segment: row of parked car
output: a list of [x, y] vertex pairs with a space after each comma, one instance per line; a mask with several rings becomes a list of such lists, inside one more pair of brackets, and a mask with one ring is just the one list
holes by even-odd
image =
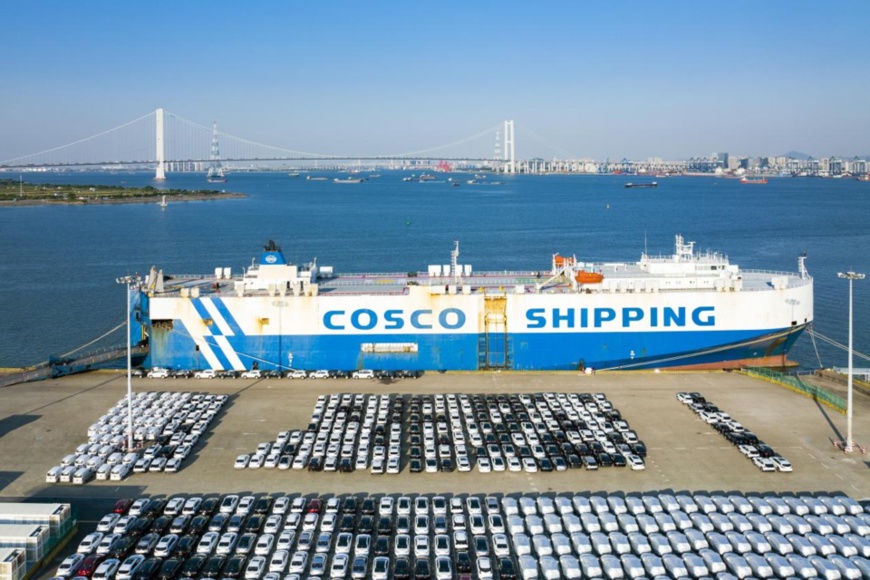
[[339, 378], [350, 379], [375, 379], [388, 380], [406, 378], [418, 378], [424, 375], [424, 371], [397, 370], [377, 370], [363, 369], [351, 371], [339, 370], [307, 370], [295, 369], [281, 370], [273, 369], [269, 370], [251, 369], [242, 371], [236, 370], [222, 370], [208, 369], [195, 371], [186, 369], [170, 369], [162, 367], [155, 367], [147, 371], [143, 369], [137, 369], [133, 371], [134, 376], [152, 378], [161, 378], [232, 379], [256, 379], [271, 378], [304, 379], [308, 378], [319, 379]]
[[304, 469], [349, 472], [371, 468], [372, 473], [397, 473], [407, 466], [411, 472], [470, 471], [476, 466], [480, 473], [512, 471], [564, 471], [571, 468], [597, 469], [600, 465], [643, 469], [646, 447], [619, 412], [603, 394], [547, 392], [525, 395], [465, 394], [403, 395], [335, 394], [318, 396], [307, 429], [279, 432], [275, 440], [261, 443], [255, 452], [238, 456], [234, 464], [237, 469], [250, 468]]
[[[176, 472], [189, 455], [227, 400], [228, 396], [186, 392], [146, 392], [134, 394], [131, 408], [125, 396], [87, 429], [88, 441], [79, 445], [73, 452], [63, 457], [59, 465], [50, 468], [46, 474], [46, 482], [83, 484], [93, 479], [121, 481], [132, 473], [153, 472]], [[127, 439], [130, 417], [132, 422], [134, 448], [127, 449]]]
[[677, 394], [677, 399], [696, 413], [701, 420], [710, 425], [720, 433], [759, 469], [763, 472], [793, 472], [793, 467], [790, 462], [745, 427], [704, 397], [700, 392], [681, 392]]
[[447, 496], [435, 495], [300, 497], [240, 496], [120, 500], [58, 569], [55, 576], [118, 580], [174, 580], [178, 578], [231, 578], [287, 580], [306, 578], [481, 578], [563, 578], [714, 577], [718, 579], [754, 577], [865, 578], [870, 570], [870, 516], [861, 504], [843, 495], [705, 494], [654, 492], [638, 494], [592, 495]]

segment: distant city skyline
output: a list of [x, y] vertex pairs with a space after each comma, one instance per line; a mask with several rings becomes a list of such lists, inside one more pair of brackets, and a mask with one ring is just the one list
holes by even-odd
[[224, 2], [148, 3], [93, 2], [74, 4], [54, 0], [4, 6], [7, 28], [0, 39], [8, 88], [0, 108], [0, 160], [71, 143], [162, 107], [203, 124], [217, 119], [223, 131], [263, 143], [308, 151], [382, 154], [422, 149], [461, 139], [512, 118], [517, 124], [517, 158], [688, 159], [725, 150], [736, 156], [778, 157], [797, 150], [819, 159], [869, 155], [870, 114], [864, 101], [870, 85], [866, 71], [868, 2], [854, 0], [819, 4], [802, 0], [780, 5], [739, 0], [724, 4], [681, 2], [591, 4], [561, 1], [537, 5], [509, 1], [497, 3], [323, 3], [241, 4]]

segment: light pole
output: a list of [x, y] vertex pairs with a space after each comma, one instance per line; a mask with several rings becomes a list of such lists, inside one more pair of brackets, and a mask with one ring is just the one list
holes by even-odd
[[283, 308], [286, 304], [285, 300], [280, 299], [272, 302], [273, 305], [278, 307], [278, 352], [276, 360], [277, 370], [281, 371], [283, 366], [282, 357], [283, 359], [282, 348], [282, 342], [283, 338], [282, 333], [282, 320]]
[[849, 314], [848, 337], [848, 349], [849, 353], [848, 362], [847, 395], [847, 433], [844, 452], [849, 453], [853, 451], [852, 425], [853, 411], [853, 280], [863, 280], [866, 274], [849, 271], [845, 273], [838, 273], [839, 278], [849, 280]]
[[127, 434], [127, 451], [129, 452], [133, 447], [132, 395], [132, 356], [131, 333], [131, 284], [138, 284], [140, 280], [139, 275], [135, 276], [126, 276], [115, 279], [117, 283], [125, 285], [127, 297], [126, 307], [127, 327], [127, 404], [128, 409]]

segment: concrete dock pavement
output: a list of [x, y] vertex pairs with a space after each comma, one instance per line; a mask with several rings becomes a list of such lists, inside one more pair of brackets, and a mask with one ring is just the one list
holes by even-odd
[[[0, 454], [4, 459], [0, 479], [0, 498], [116, 498], [125, 495], [161, 495], [239, 492], [304, 493], [408, 492], [423, 493], [509, 493], [529, 490], [626, 492], [654, 490], [841, 491], [857, 499], [870, 497], [870, 457], [859, 454], [846, 455], [832, 446], [845, 429], [845, 416], [781, 387], [736, 373], [598, 373], [591, 376], [574, 373], [430, 373], [418, 379], [381, 380], [195, 379], [134, 379], [134, 391], [184, 391], [228, 394], [230, 399], [178, 473], [134, 474], [123, 482], [93, 481], [84, 486], [45, 484], [44, 473], [86, 438], [86, 429], [126, 394], [124, 373], [96, 372], [5, 388], [1, 393]], [[417, 393], [528, 393], [541, 392], [602, 392], [619, 409], [650, 450], [645, 471], [612, 468], [546, 473], [409, 473], [374, 475], [367, 471], [347, 473], [267, 469], [235, 470], [232, 463], [237, 455], [254, 451], [260, 442], [274, 440], [278, 431], [305, 428], [318, 395], [334, 393], [412, 394]], [[679, 391], [698, 391], [795, 464], [793, 473], [762, 473], [716, 431], [674, 398]], [[859, 444], [870, 436], [870, 399], [856, 395], [854, 433]]]

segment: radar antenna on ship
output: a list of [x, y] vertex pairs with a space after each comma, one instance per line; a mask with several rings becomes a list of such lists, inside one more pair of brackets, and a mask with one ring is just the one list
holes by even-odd
[[799, 274], [801, 279], [807, 279], [810, 277], [806, 268], [805, 263], [807, 257], [807, 253], [803, 252], [798, 258]]
[[695, 242], [688, 242], [684, 243], [683, 235], [677, 234], [675, 244], [675, 253], [677, 261], [691, 261], [694, 257], [694, 246]]

